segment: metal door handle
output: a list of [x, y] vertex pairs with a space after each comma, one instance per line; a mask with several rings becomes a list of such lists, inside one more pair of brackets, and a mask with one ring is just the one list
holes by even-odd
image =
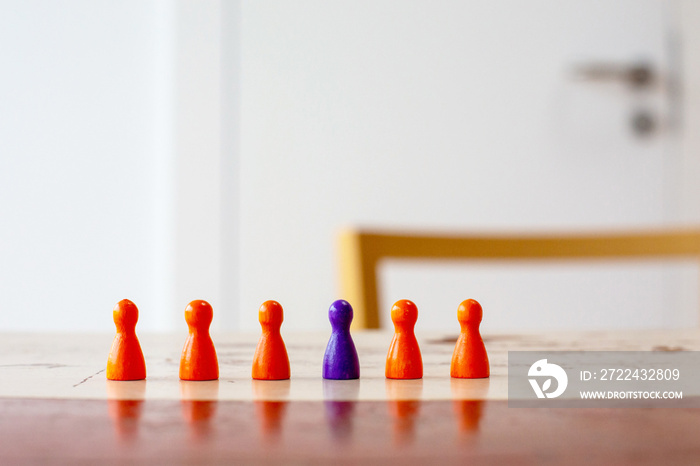
[[647, 87], [654, 83], [657, 78], [656, 74], [652, 65], [645, 62], [622, 64], [599, 62], [601, 63], [590, 63], [579, 65], [574, 67], [574, 72], [575, 76], [581, 79], [592, 81], [615, 81], [625, 83], [632, 87], [639, 88]]

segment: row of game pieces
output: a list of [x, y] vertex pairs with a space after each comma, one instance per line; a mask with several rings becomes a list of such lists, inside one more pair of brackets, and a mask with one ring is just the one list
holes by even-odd
[[[185, 308], [185, 319], [189, 328], [189, 334], [182, 352], [178, 377], [183, 380], [216, 380], [220, 375], [215, 347], [209, 333], [213, 312], [211, 305], [204, 300], [194, 300]], [[386, 360], [385, 377], [393, 379], [418, 379], [423, 377], [422, 355], [414, 331], [418, 313], [416, 305], [408, 300], [399, 300], [392, 306], [391, 316], [395, 329]], [[108, 359], [106, 375], [109, 380], [140, 380], [146, 378], [145, 360], [134, 329], [138, 319], [138, 309], [131, 300], [124, 299], [114, 307], [113, 316], [117, 331]], [[451, 364], [451, 376], [457, 378], [484, 378], [490, 375], [488, 356], [478, 328], [482, 319], [482, 308], [477, 301], [468, 298], [459, 305], [457, 316], [461, 330], [453, 354]], [[259, 308], [259, 320], [263, 331], [255, 351], [252, 368], [252, 378], [260, 380], [282, 380], [290, 378], [290, 364], [285, 345], [280, 332], [283, 316], [282, 306], [276, 301], [267, 301]], [[356, 379], [360, 377], [359, 358], [349, 330], [354, 315], [352, 307], [346, 300], [337, 300], [329, 307], [329, 315], [332, 331], [323, 359], [323, 379]]]

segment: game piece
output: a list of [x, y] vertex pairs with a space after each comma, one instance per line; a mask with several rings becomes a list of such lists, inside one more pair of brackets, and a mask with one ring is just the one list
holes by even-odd
[[471, 298], [462, 302], [458, 309], [458, 319], [460, 323], [461, 331], [454, 350], [451, 365], [451, 376], [457, 378], [485, 378], [490, 376], [490, 370], [488, 357], [479, 329], [483, 314], [481, 305], [476, 301]]
[[219, 375], [218, 361], [215, 348], [209, 333], [209, 328], [213, 318], [213, 311], [211, 305], [203, 300], [196, 300], [189, 303], [185, 310], [185, 318], [189, 331], [189, 335], [184, 346], [181, 357], [179, 373], [180, 379], [201, 381], [218, 379]]
[[290, 378], [290, 366], [288, 356], [285, 345], [280, 333], [280, 328], [283, 321], [283, 308], [278, 302], [270, 300], [263, 303], [259, 309], [259, 319], [262, 329], [262, 334], [255, 351], [252, 369], [252, 378], [262, 380], [282, 380]]
[[391, 311], [391, 318], [394, 324], [395, 334], [392, 340], [386, 361], [385, 374], [387, 378], [396, 379], [417, 379], [422, 378], [423, 374], [422, 358], [419, 346], [414, 333], [414, 327], [417, 321], [418, 312], [415, 304], [408, 300], [400, 300], [395, 303]]
[[141, 380], [146, 378], [146, 369], [144, 357], [135, 331], [135, 327], [138, 320], [138, 309], [134, 303], [127, 299], [123, 299], [113, 308], [113, 317], [116, 327], [116, 334], [109, 354], [106, 371], [106, 377], [110, 380]]
[[359, 378], [360, 374], [360, 370], [359, 361], [356, 349], [350, 333], [350, 327], [353, 317], [353, 310], [351, 306], [347, 301], [341, 300], [337, 300], [330, 307], [328, 312], [329, 318], [332, 328], [332, 332], [324, 354], [323, 367], [323, 378], [342, 380]]

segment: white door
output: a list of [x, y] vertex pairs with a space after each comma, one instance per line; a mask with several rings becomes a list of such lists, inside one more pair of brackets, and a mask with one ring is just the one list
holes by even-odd
[[[677, 148], [678, 45], [670, 3], [660, 0], [504, 0], [488, 1], [243, 2], [241, 14], [241, 325], [255, 329], [256, 307], [265, 299], [278, 298], [292, 314], [285, 325], [295, 328], [326, 328], [325, 312], [337, 293], [334, 237], [342, 226], [359, 225], [379, 228], [462, 231], [539, 231], [658, 227], [675, 221], [679, 217], [681, 169]], [[486, 325], [494, 329], [578, 327], [601, 328], [687, 325], [696, 322], [696, 301], [684, 302], [679, 280], [689, 267], [655, 264], [589, 265], [437, 265], [390, 263], [383, 268], [382, 306], [387, 312], [394, 299], [413, 298], [424, 312], [423, 328], [449, 328], [458, 303], [469, 296], [483, 301]]]

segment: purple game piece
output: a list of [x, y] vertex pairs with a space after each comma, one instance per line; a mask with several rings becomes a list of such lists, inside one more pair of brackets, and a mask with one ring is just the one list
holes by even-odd
[[337, 300], [329, 308], [329, 318], [332, 328], [332, 332], [325, 353], [323, 363], [323, 378], [328, 379], [358, 379], [360, 375], [360, 369], [358, 355], [349, 330], [353, 317], [353, 310], [350, 304], [344, 300]]

